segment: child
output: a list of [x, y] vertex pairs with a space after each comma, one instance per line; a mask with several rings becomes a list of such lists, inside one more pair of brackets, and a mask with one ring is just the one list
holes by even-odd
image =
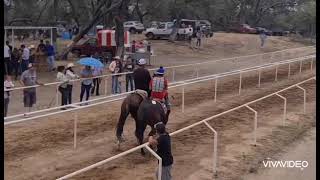
[[14, 85], [12, 81], [11, 82], [11, 78], [8, 74], [6, 77], [6, 80], [4, 82], [4, 117], [8, 116], [7, 115], [8, 109], [8, 107], [10, 96], [10, 92], [8, 91], [7, 90], [14, 87]]

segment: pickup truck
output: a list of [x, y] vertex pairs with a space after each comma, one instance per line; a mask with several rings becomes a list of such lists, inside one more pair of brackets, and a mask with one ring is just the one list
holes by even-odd
[[116, 52], [116, 47], [114, 46], [110, 47], [104, 46], [98, 46], [98, 41], [96, 37], [89, 37], [85, 39], [81, 39], [77, 44], [72, 47], [71, 52], [71, 53], [77, 57], [84, 56], [89, 56], [94, 55], [97, 53], [102, 56], [105, 54], [111, 54], [113, 58]]
[[[169, 38], [173, 29], [174, 22], [160, 22], [157, 26], [149, 28], [146, 29], [145, 36], [149, 39], [154, 39]], [[193, 28], [191, 27], [192, 28], [186, 27], [188, 28], [179, 28], [177, 34], [179, 35], [177, 36], [178, 38], [181, 36], [185, 36], [193, 33]]]

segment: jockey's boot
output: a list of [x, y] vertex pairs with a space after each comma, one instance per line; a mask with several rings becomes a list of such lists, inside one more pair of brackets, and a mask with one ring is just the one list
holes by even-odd
[[165, 124], [167, 124], [169, 117], [169, 113], [170, 115], [171, 110], [167, 110], [166, 118], [167, 120]]

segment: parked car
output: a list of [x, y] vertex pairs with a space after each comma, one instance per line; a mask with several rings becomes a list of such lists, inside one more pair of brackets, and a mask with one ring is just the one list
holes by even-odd
[[237, 25], [233, 25], [230, 29], [232, 31], [240, 33], [256, 34], [257, 32], [257, 30], [256, 29], [251, 27], [247, 24], [235, 24]]
[[124, 22], [124, 25], [123, 23], [125, 30], [127, 30], [131, 33], [135, 34], [137, 31], [140, 35], [145, 29], [145, 28], [143, 24], [141, 22], [137, 21], [126, 21], [128, 22]]
[[211, 27], [211, 23], [207, 20], [200, 20], [199, 19], [198, 24], [205, 35], [207, 37], [211, 37], [213, 36], [213, 32]]
[[[175, 22], [160, 22], [157, 27], [147, 28], [145, 36], [149, 39], [154, 39], [169, 38], [172, 32], [173, 28]], [[176, 36], [178, 40], [183, 39], [185, 39], [189, 34], [193, 34], [193, 28], [185, 25], [185, 26], [182, 27], [182, 26], [178, 28], [177, 32], [177, 36]]]
[[275, 36], [284, 36], [289, 34], [289, 31], [284, 31], [283, 29], [279, 28], [273, 28], [272, 31], [273, 32], [272, 35]]
[[264, 31], [266, 35], [271, 36], [272, 36], [272, 31], [265, 28], [260, 27], [256, 27], [257, 32], [259, 35], [261, 31]]

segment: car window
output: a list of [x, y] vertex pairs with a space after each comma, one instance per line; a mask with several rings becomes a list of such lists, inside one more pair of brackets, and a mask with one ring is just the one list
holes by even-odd
[[86, 43], [86, 44], [94, 46], [95, 44], [96, 46], [97, 40], [93, 38], [94, 39], [89, 39]]
[[158, 29], [165, 29], [165, 24], [160, 24], [158, 27]]
[[173, 23], [168, 23], [167, 26], [168, 29], [173, 27]]

